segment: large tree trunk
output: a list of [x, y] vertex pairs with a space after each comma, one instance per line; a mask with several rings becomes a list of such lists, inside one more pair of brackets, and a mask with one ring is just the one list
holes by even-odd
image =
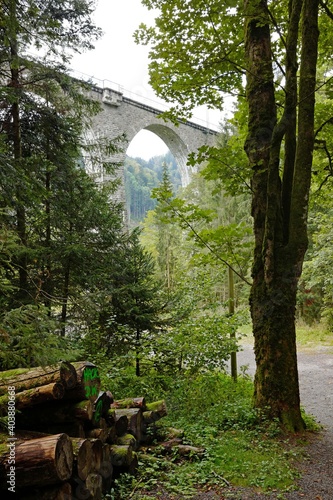
[[255, 406], [267, 412], [271, 418], [278, 418], [289, 429], [296, 431], [302, 430], [304, 426], [300, 411], [299, 389], [296, 350], [295, 317], [296, 289], [284, 276], [280, 277], [268, 288], [262, 280], [254, 281], [251, 298], [251, 308], [255, 345], [255, 354], [257, 367], [255, 377], [255, 390], [254, 394]]
[[[301, 416], [296, 352], [295, 313], [297, 286], [307, 245], [307, 230], [306, 223], [311, 173], [313, 144], [315, 79], [318, 32], [317, 24], [318, 0], [295, 0], [289, 3], [289, 26], [286, 51], [286, 106], [282, 118], [277, 122], [273, 77], [268, 9], [266, 0], [257, 1], [247, 0], [245, 4], [246, 31], [247, 97], [249, 108], [248, 135], [245, 147], [253, 172], [252, 183], [252, 213], [254, 221], [255, 251], [252, 274], [253, 278], [250, 300], [257, 368], [255, 378], [255, 406], [268, 413], [271, 418], [278, 417], [288, 430], [298, 431], [304, 429], [304, 423]], [[296, 58], [301, 6], [302, 10], [302, 46], [298, 108], [298, 131], [296, 148], [296, 131], [295, 106], [297, 94], [296, 73], [297, 69]], [[281, 143], [285, 137], [286, 150], [283, 181], [280, 176]]]
[[[20, 105], [22, 89], [20, 74], [19, 63], [18, 40], [15, 28], [17, 20], [17, 7], [16, 2], [9, 2], [10, 24], [9, 32], [10, 54], [10, 69], [11, 77], [9, 85], [12, 89], [12, 97], [11, 114], [12, 122], [10, 132], [10, 139], [13, 145], [13, 153], [15, 165], [18, 170], [20, 176], [23, 176], [20, 168], [22, 160], [22, 145], [21, 134]], [[24, 203], [22, 199], [22, 189], [19, 181], [15, 198], [17, 222], [17, 233], [23, 246], [27, 247], [26, 217], [26, 213]], [[19, 277], [19, 289], [17, 293], [17, 298], [20, 302], [26, 298], [28, 293], [28, 283], [27, 260], [27, 256], [25, 252], [21, 253], [17, 260], [17, 264]]]

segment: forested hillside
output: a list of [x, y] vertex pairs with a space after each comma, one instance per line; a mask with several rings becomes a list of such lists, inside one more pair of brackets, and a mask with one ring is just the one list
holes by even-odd
[[125, 164], [125, 182], [126, 206], [128, 215], [129, 225], [132, 226], [143, 220], [147, 212], [155, 207], [156, 201], [151, 198], [151, 190], [156, 187], [162, 180], [163, 164], [167, 165], [172, 185], [176, 193], [181, 185], [180, 173], [174, 158], [169, 151], [166, 155], [160, 156], [156, 156], [147, 161], [141, 158], [133, 158], [127, 157]]

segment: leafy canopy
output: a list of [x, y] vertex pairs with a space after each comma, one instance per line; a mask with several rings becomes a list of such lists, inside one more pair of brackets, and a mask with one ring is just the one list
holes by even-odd
[[149, 70], [150, 74], [150, 83], [158, 94], [168, 102], [177, 102], [175, 109], [180, 117], [184, 117], [195, 107], [202, 104], [221, 109], [223, 101], [223, 93], [233, 93], [242, 89], [243, 63], [243, 34], [240, 28], [240, 9], [239, 2], [233, 1], [221, 2], [217, 0], [189, 0], [185, 2], [181, 0], [173, 0], [166, 2], [161, 2], [157, 0], [145, 0], [141, 2], [150, 9], [156, 8], [160, 9], [160, 13], [153, 28], [142, 23], [134, 35], [137, 43], [151, 45]]

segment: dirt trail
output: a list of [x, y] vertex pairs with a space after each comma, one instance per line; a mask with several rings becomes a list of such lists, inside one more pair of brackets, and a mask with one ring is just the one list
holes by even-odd
[[[242, 500], [261, 498], [277, 498], [287, 500], [333, 500], [333, 347], [321, 347], [313, 349], [298, 349], [298, 362], [300, 389], [301, 403], [307, 412], [315, 416], [317, 422], [323, 425], [324, 430], [319, 438], [315, 438], [306, 449], [307, 457], [299, 466], [301, 477], [298, 482], [298, 490], [284, 494], [274, 493], [269, 495], [257, 494], [248, 489], [231, 492], [221, 498], [231, 498]], [[253, 375], [255, 371], [255, 365], [253, 349], [252, 345], [244, 345], [243, 350], [238, 355], [238, 366], [247, 365], [247, 373]]]
[[[313, 414], [318, 422], [333, 431], [333, 347], [319, 347], [315, 349], [299, 349], [298, 354], [298, 362], [300, 389], [301, 403], [307, 412]], [[243, 346], [243, 350], [237, 354], [237, 362], [239, 367], [246, 365], [248, 366], [247, 373], [253, 376], [255, 371], [255, 365], [254, 354], [252, 345], [247, 344]]]

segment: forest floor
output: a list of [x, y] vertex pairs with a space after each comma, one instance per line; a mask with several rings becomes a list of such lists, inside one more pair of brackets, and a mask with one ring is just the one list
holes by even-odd
[[[291, 500], [333, 500], [333, 346], [311, 346], [298, 348], [298, 357], [301, 403], [307, 413], [313, 415], [318, 424], [322, 425], [323, 429], [317, 433], [308, 433], [304, 452], [299, 462], [295, 464], [300, 474], [293, 491], [284, 492], [276, 491], [264, 494], [252, 488], [228, 487], [219, 489], [213, 488], [209, 491], [199, 492], [190, 498], [193, 500], [225, 500], [229, 499], [240, 500], [266, 499]], [[238, 367], [246, 366], [246, 373], [252, 376], [255, 370], [255, 366], [253, 348], [250, 342], [245, 340], [242, 351], [238, 353]], [[160, 500], [170, 500], [170, 496], [164, 493], [162, 488], [156, 497]], [[178, 496], [172, 496], [172, 500], [180, 500], [184, 498], [180, 492]]]
[[[308, 436], [308, 443], [305, 448], [304, 459], [297, 465], [300, 475], [296, 490], [284, 493], [276, 492], [265, 495], [250, 489], [232, 488], [228, 491], [224, 490], [223, 494], [216, 492], [216, 496], [199, 496], [192, 499], [211, 500], [232, 498], [241, 500], [271, 498], [290, 500], [298, 499], [315, 500], [333, 500], [333, 346], [327, 346], [298, 347], [298, 361], [301, 403], [307, 413], [313, 415], [318, 423], [323, 426], [323, 430], [317, 434]], [[253, 349], [251, 344], [244, 344], [243, 351], [238, 354], [238, 366], [247, 365], [247, 371], [250, 375], [254, 375], [255, 367]]]

